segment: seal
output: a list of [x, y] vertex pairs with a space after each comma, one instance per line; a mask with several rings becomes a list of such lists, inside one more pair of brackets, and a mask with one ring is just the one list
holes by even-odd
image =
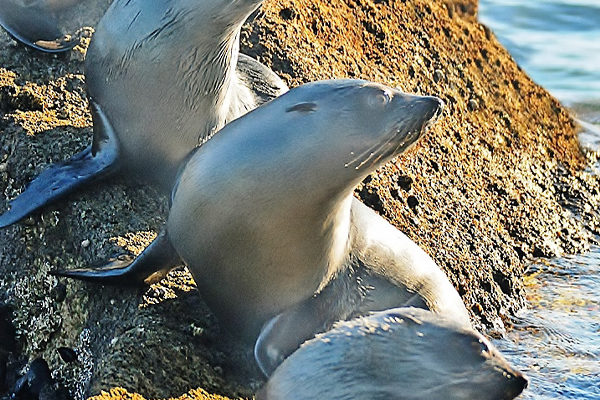
[[277, 366], [305, 341], [311, 339], [315, 333], [328, 331], [335, 322], [400, 306], [412, 306], [429, 310], [467, 328], [471, 327], [468, 313], [459, 295], [447, 277], [431, 258], [415, 243], [376, 213], [356, 199], [352, 198], [349, 239], [349, 255], [342, 270], [317, 294], [288, 308], [265, 324], [255, 344], [255, 358], [264, 375], [269, 376]]
[[[442, 111], [443, 103], [436, 97], [412, 96], [379, 84], [357, 80], [333, 80], [307, 84], [292, 90], [227, 125], [221, 132], [193, 153], [182, 170], [172, 193], [172, 204], [165, 229], [151, 245], [132, 263], [105, 270], [86, 269], [54, 272], [59, 275], [109, 283], [139, 283], [142, 277], [172, 268], [180, 257], [193, 274], [201, 294], [222, 324], [245, 339], [255, 341], [264, 323], [293, 306], [315, 298], [318, 305], [339, 294], [339, 290], [323, 290], [324, 296], [313, 296], [345, 273], [351, 266], [373, 277], [371, 283], [382, 282], [360, 306], [366, 310], [370, 305], [387, 308], [411, 301], [432, 309], [455, 309], [468, 324], [468, 315], [460, 299], [444, 275], [430, 258], [402, 234], [389, 243], [384, 237], [389, 233], [396, 234], [396, 229], [390, 226], [381, 234], [376, 235], [381, 219], [352, 197], [353, 188], [373, 170], [410, 147]], [[265, 366], [279, 363], [278, 355], [289, 349], [273, 340], [264, 340]], [[300, 328], [288, 341], [298, 346], [309, 336], [319, 332]], [[340, 312], [323, 308], [314, 318], [319, 321], [337, 320]], [[279, 337], [279, 323], [274, 325], [271, 337]], [[300, 307], [300, 314], [305, 315], [305, 307]], [[341, 307], [350, 310], [354, 305]]]
[[0, 227], [6, 227], [87, 183], [121, 172], [159, 185], [170, 191], [179, 167], [190, 150], [204, 142], [228, 122], [287, 90], [285, 83], [265, 66], [247, 56], [239, 55], [239, 33], [244, 20], [261, 4], [262, 0], [213, 0], [200, 2], [193, 0], [169, 1], [115, 0], [99, 23], [88, 50], [85, 62], [85, 73], [94, 126], [93, 144], [63, 163], [53, 165], [37, 177], [22, 194], [10, 203], [10, 210], [0, 216]]
[[33, 1], [13, 0], [0, 0], [0, 26], [6, 30], [14, 39], [37, 50], [50, 53], [56, 53], [68, 51], [77, 45], [79, 41], [64, 33], [59, 27], [57, 16], [60, 11], [73, 5], [78, 0], [37, 0]]
[[512, 368], [495, 347], [479, 333], [429, 311], [417, 308], [396, 308], [338, 324], [331, 330], [305, 343], [278, 367], [265, 385], [256, 395], [256, 400], [284, 400], [289, 399], [306, 400], [320, 398], [326, 393], [326, 398], [361, 400], [384, 399], [437, 399], [460, 400], [480, 399], [485, 400], [512, 399], [518, 396], [528, 384], [527, 379], [518, 371]]

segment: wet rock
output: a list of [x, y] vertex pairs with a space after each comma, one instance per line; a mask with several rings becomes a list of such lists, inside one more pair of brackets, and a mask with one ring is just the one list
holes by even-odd
[[[426, 250], [446, 272], [468, 306], [476, 326], [503, 329], [501, 316], [513, 314], [525, 304], [522, 277], [526, 262], [532, 255], [584, 250], [600, 231], [598, 178], [585, 169], [599, 158], [592, 152], [583, 153], [578, 145], [575, 126], [567, 110], [523, 73], [490, 31], [476, 21], [476, 0], [353, 1], [353, 8], [341, 1], [290, 0], [283, 2], [266, 2], [254, 20], [244, 25], [242, 51], [263, 61], [294, 86], [311, 80], [344, 77], [369, 79], [423, 94], [439, 95], [448, 104], [443, 117], [412, 150], [383, 167], [357, 190], [360, 197]], [[35, 217], [0, 232], [0, 301], [14, 305], [12, 320], [19, 334], [21, 358], [43, 357], [52, 366], [55, 377], [80, 399], [119, 385], [153, 399], [176, 396], [196, 387], [231, 397], [250, 397], [262, 380], [253, 366], [251, 347], [226, 340], [185, 270], [172, 271], [167, 280], [145, 292], [96, 286], [78, 282], [59, 282], [47, 273], [52, 269], [87, 267], [122, 251], [136, 255], [150, 242], [162, 224], [168, 208], [166, 198], [147, 185], [116, 179], [73, 195]], [[0, 31], [0, 166], [0, 211], [48, 164], [62, 160], [89, 145], [92, 131], [82, 70], [86, 41], [67, 58], [44, 57], [15, 45]], [[78, 362], [64, 363], [57, 349], [66, 346], [77, 351]], [[478, 100], [477, 112], [468, 112], [470, 98]], [[195, 391], [196, 398], [212, 398], [206, 392]], [[7, 374], [21, 369], [10, 367]]]
[[78, 360], [76, 351], [74, 349], [66, 347], [61, 347], [57, 349], [57, 350], [61, 358], [64, 362], [69, 363], [75, 362]]
[[67, 390], [55, 382], [51, 375], [51, 372], [46, 361], [40, 357], [31, 362], [27, 368], [27, 372], [17, 381], [10, 394], [10, 398], [14, 400], [72, 400]]

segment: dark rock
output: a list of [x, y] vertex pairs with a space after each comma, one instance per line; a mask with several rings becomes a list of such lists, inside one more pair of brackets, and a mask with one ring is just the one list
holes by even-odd
[[[478, 327], [502, 328], [500, 316], [514, 314], [524, 304], [522, 274], [529, 255], [545, 254], [547, 248], [563, 251], [583, 251], [600, 227], [594, 193], [600, 193], [599, 180], [584, 171], [593, 160], [581, 151], [572, 119], [566, 109], [521, 71], [503, 47], [476, 21], [476, 0], [450, 0], [389, 2], [353, 1], [351, 7], [339, 0], [325, 1], [291, 0], [285, 3], [267, 1], [243, 32], [242, 50], [273, 68], [293, 86], [313, 80], [335, 77], [359, 77], [442, 97], [448, 105], [444, 115], [415, 147], [384, 167], [358, 190], [361, 198], [421, 246], [444, 269], [461, 294]], [[250, 367], [251, 348], [221, 343], [222, 334], [187, 273], [176, 271], [158, 289], [144, 292], [69, 282], [68, 297], [49, 273], [49, 269], [87, 267], [122, 249], [135, 254], [150, 242], [167, 214], [166, 198], [148, 186], [117, 178], [73, 195], [27, 222], [0, 231], [0, 301], [15, 305], [12, 319], [20, 335], [19, 350], [28, 358], [43, 356], [70, 387], [84, 396], [120, 385], [154, 399], [177, 395], [197, 386], [232, 397], [250, 397], [261, 381]], [[0, 211], [48, 164], [64, 159], [89, 145], [92, 131], [82, 72], [86, 41], [68, 57], [45, 57], [13, 45], [7, 35], [0, 33], [0, 162], [7, 165], [0, 174]], [[77, 350], [78, 363], [63, 363], [56, 349], [67, 343]], [[467, 112], [470, 98], [478, 102], [477, 112]], [[6, 369], [12, 381], [15, 368]], [[82, 239], [89, 240], [89, 247], [81, 247]]]
[[67, 363], [76, 362], [77, 360], [77, 353], [71, 348], [65, 347], [61, 347], [57, 349], [57, 350], [62, 360]]
[[410, 208], [414, 210], [419, 204], [419, 203], [418, 199], [414, 196], [409, 196], [407, 199], [407, 203]]

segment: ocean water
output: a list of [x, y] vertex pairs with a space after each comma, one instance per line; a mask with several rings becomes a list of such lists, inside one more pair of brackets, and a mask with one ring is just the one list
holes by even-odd
[[[528, 307], [514, 318], [515, 329], [495, 343], [513, 364], [526, 373], [530, 379], [530, 386], [519, 398], [540, 400], [561, 399], [600, 399], [600, 247], [595, 247], [587, 254], [567, 257], [529, 266], [527, 279]], [[520, 65], [535, 81], [543, 86], [572, 110], [585, 128], [579, 138], [585, 146], [600, 149], [600, 0], [480, 0], [479, 20], [491, 28]]]
[[529, 306], [514, 318], [514, 328], [504, 339], [494, 341], [509, 360], [530, 378], [529, 388], [521, 395], [521, 399], [549, 400], [556, 399], [580, 399], [585, 400], [600, 399], [600, 248], [596, 247], [587, 254], [561, 258], [542, 264], [531, 266], [526, 281]]
[[562, 101], [569, 105], [578, 102], [596, 101], [600, 99], [600, 0], [480, 0], [479, 15], [480, 21], [492, 28], [501, 42], [507, 47], [515, 59], [529, 74], [537, 82], [546, 88]]

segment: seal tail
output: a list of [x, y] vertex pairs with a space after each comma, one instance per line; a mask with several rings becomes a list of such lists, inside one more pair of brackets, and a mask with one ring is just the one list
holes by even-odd
[[16, 40], [28, 46], [41, 51], [49, 53], [56, 53], [68, 51], [74, 47], [79, 43], [79, 39], [71, 39], [62, 33], [58, 26], [58, 22], [54, 14], [41, 2], [37, 2], [25, 4], [21, 1], [11, 0], [0, 0], [0, 25]]
[[173, 247], [168, 237], [167, 231], [163, 229], [152, 243], [136, 258], [132, 260], [132, 256], [122, 256], [109, 262], [103, 266], [98, 268], [85, 268], [69, 270], [59, 270], [49, 272], [53, 275], [103, 284], [126, 286], [140, 286], [153, 283], [165, 277], [168, 272], [175, 267], [182, 265], [182, 261], [176, 251]]
[[10, 209], [0, 216], [0, 228], [4, 228], [15, 223], [68, 194], [87, 183], [109, 175], [118, 170], [118, 141], [114, 132], [108, 121], [96, 104], [92, 102], [91, 107], [94, 123], [94, 144], [62, 163], [56, 164], [50, 167], [33, 180], [27, 188], [17, 198], [10, 202]]

